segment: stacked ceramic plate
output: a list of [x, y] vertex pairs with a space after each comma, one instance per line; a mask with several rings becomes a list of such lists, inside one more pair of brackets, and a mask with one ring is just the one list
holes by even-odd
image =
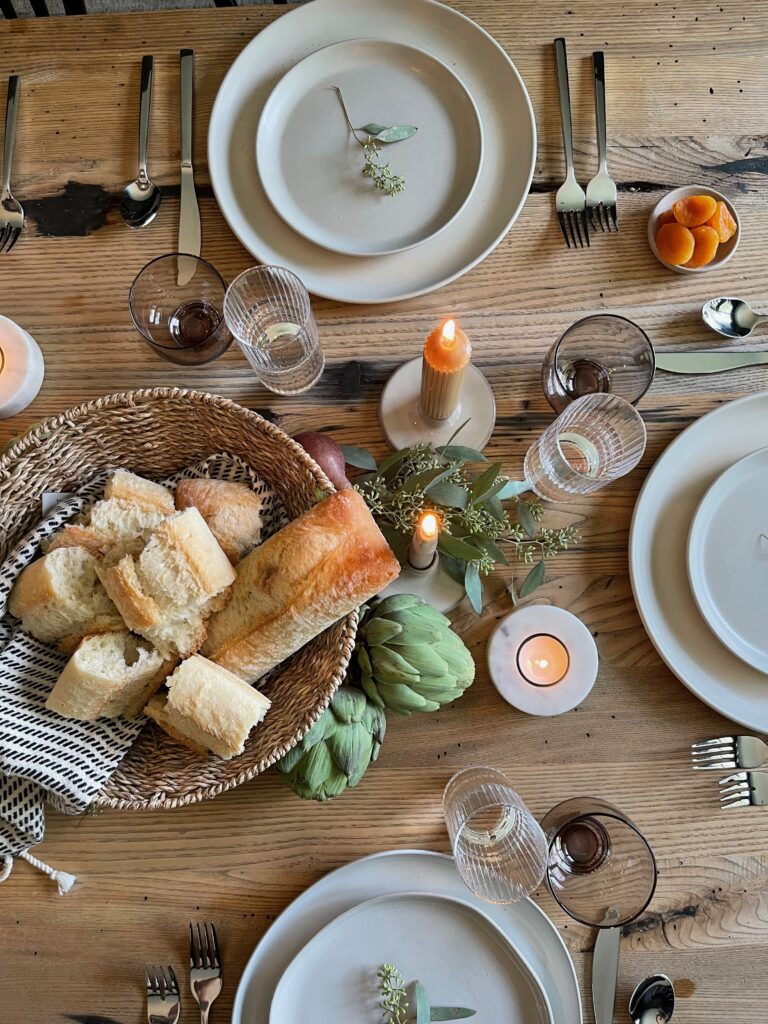
[[[428, 292], [464, 274], [497, 245], [516, 218], [527, 195], [535, 162], [536, 138], [532, 109], [523, 82], [506, 53], [475, 22], [431, 0], [316, 0], [276, 20], [245, 47], [223, 81], [212, 112], [209, 133], [209, 168], [218, 203], [238, 239], [262, 262], [290, 267], [314, 293], [347, 302], [386, 302]], [[379, 164], [391, 164], [391, 173], [405, 179], [405, 190], [390, 196], [365, 175], [363, 144], [378, 134], [364, 128], [416, 127], [406, 139], [380, 143]]]
[[635, 508], [630, 541], [630, 567], [635, 598], [647, 631], [662, 657], [686, 686], [717, 711], [750, 729], [768, 733], [768, 391], [728, 403], [695, 422], [666, 449], [649, 474]]
[[571, 958], [552, 923], [529, 899], [513, 906], [489, 905], [475, 897], [462, 884], [451, 857], [422, 851], [393, 851], [357, 861], [335, 871], [307, 890], [279, 917], [259, 943], [245, 969], [234, 1003], [232, 1024], [362, 1024], [381, 1021], [376, 973], [381, 963], [394, 963], [406, 982], [421, 980], [437, 1019], [450, 1019], [442, 1008], [463, 1007], [475, 1010], [474, 1022], [484, 1024], [582, 1024], [578, 986]]

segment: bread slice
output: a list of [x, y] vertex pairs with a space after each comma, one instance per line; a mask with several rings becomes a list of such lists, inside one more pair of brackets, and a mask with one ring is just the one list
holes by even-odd
[[210, 751], [226, 759], [242, 753], [250, 730], [262, 720], [271, 705], [268, 699], [225, 669], [196, 654], [180, 664], [167, 681], [168, 695], [159, 695], [151, 699], [144, 712], [171, 736], [201, 754]]
[[198, 508], [214, 536], [231, 562], [235, 564], [261, 542], [263, 498], [245, 485], [221, 480], [199, 479], [191, 480], [183, 479], [177, 484], [175, 497], [178, 509]]
[[110, 548], [110, 541], [91, 527], [75, 524], [70, 524], [65, 526], [52, 537], [46, 548], [47, 552], [66, 547], [79, 547], [84, 548], [95, 557], [100, 557]]
[[175, 666], [176, 660], [166, 661], [153, 647], [126, 631], [84, 638], [63, 670], [46, 701], [47, 708], [65, 717], [87, 721], [101, 717], [134, 716], [140, 712]]
[[230, 601], [224, 610], [211, 617], [202, 653], [249, 682], [255, 681], [333, 623], [378, 593], [399, 574], [400, 566], [378, 528], [362, 497], [354, 489], [344, 489], [325, 499], [262, 544], [239, 563]]
[[163, 485], [148, 480], [125, 470], [117, 470], [105, 486], [104, 496], [105, 500], [116, 500], [131, 504], [147, 511], [156, 511], [161, 513], [165, 516], [171, 515], [175, 510], [174, 497], [171, 491]]
[[187, 657], [199, 649], [205, 636], [205, 618], [210, 612], [209, 602], [228, 588], [235, 578], [235, 572], [197, 509], [191, 508], [166, 518], [152, 533], [140, 554], [127, 554], [114, 565], [105, 564], [100, 571], [104, 586], [130, 628], [152, 642], [164, 657]]
[[18, 578], [11, 593], [8, 607], [12, 615], [20, 619], [25, 630], [38, 639], [49, 642], [59, 641], [70, 650], [84, 635], [123, 630], [125, 626], [115, 606], [108, 596], [97, 575], [98, 560], [83, 547], [63, 547], [50, 552], [25, 568]]

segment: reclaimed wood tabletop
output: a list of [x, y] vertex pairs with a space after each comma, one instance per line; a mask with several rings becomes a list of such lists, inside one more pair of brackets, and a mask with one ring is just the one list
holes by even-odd
[[[317, 299], [313, 302], [328, 363], [322, 380], [307, 394], [285, 399], [261, 389], [236, 346], [217, 362], [196, 369], [172, 366], [152, 354], [130, 323], [126, 292], [137, 271], [153, 257], [175, 249], [179, 198], [178, 50], [190, 46], [196, 51], [195, 165], [202, 217], [203, 253], [229, 279], [255, 261], [233, 237], [214, 200], [206, 168], [206, 131], [215, 93], [231, 62], [251, 37], [287, 9], [267, 7], [24, 20], [0, 24], [0, 75], [21, 74], [23, 87], [13, 188], [27, 210], [28, 230], [11, 255], [0, 257], [0, 310], [31, 332], [45, 352], [46, 378], [38, 398], [24, 413], [0, 423], [0, 444], [53, 413], [112, 392], [157, 385], [189, 386], [230, 397], [293, 432], [326, 429], [339, 441], [385, 450], [375, 413], [382, 384], [398, 363], [419, 353], [425, 335], [443, 315], [455, 315], [472, 339], [476, 359], [495, 391], [498, 418], [486, 453], [516, 476], [528, 445], [553, 418], [539, 385], [542, 356], [566, 326], [586, 313], [615, 310], [640, 323], [658, 347], [708, 344], [698, 310], [704, 298], [727, 293], [765, 301], [768, 266], [768, 144], [763, 119], [768, 108], [768, 6], [756, 0], [620, 0], [452, 0], [505, 47], [527, 83], [538, 124], [538, 155], [531, 193], [515, 226], [494, 252], [464, 278], [433, 294], [384, 306], [351, 306]], [[764, 1024], [768, 999], [768, 810], [721, 812], [713, 779], [689, 770], [689, 743], [732, 731], [733, 726], [696, 699], [665, 667], [643, 628], [629, 587], [627, 534], [639, 486], [658, 455], [685, 426], [720, 403], [768, 387], [768, 370], [757, 367], [708, 378], [658, 375], [641, 405], [650, 440], [640, 468], [600, 493], [547, 512], [550, 524], [576, 524], [583, 535], [580, 544], [551, 563], [541, 593], [581, 617], [596, 638], [601, 660], [598, 684], [581, 707], [560, 719], [530, 718], [505, 705], [488, 680], [483, 652], [492, 626], [510, 607], [503, 572], [491, 579], [482, 617], [462, 605], [452, 618], [477, 660], [478, 678], [462, 700], [438, 713], [391, 720], [381, 757], [358, 788], [325, 805], [302, 802], [272, 773], [206, 803], [170, 812], [136, 814], [111, 811], [72, 819], [50, 812], [40, 857], [80, 877], [72, 892], [60, 898], [48, 880], [21, 862], [0, 890], [0, 1015], [7, 1024], [144, 1020], [143, 963], [185, 964], [188, 921], [215, 920], [225, 952], [225, 987], [211, 1020], [227, 1020], [239, 974], [256, 942], [290, 900], [332, 868], [374, 851], [402, 847], [448, 850], [440, 799], [445, 781], [459, 768], [484, 762], [503, 769], [537, 815], [571, 795], [593, 794], [614, 802], [634, 819], [656, 849], [661, 877], [650, 909], [623, 930], [616, 1018], [623, 1021], [629, 992], [642, 977], [661, 970], [677, 984], [680, 1024]], [[590, 53], [605, 50], [611, 169], [619, 184], [621, 235], [596, 237], [590, 250], [566, 251], [553, 212], [563, 167], [552, 38], [562, 33], [568, 39], [578, 176], [592, 175], [596, 156]], [[654, 260], [646, 240], [647, 213], [666, 190], [690, 182], [725, 190], [741, 213], [742, 236], [737, 256], [713, 276], [675, 276]], [[134, 173], [140, 59], [147, 52], [156, 56], [150, 171], [165, 193], [161, 212], [151, 227], [132, 233], [120, 223], [116, 197]], [[564, 917], [543, 887], [535, 898], [554, 919], [573, 955], [586, 996], [595, 934]], [[181, 1020], [191, 1024], [198, 1010], [187, 995]]]

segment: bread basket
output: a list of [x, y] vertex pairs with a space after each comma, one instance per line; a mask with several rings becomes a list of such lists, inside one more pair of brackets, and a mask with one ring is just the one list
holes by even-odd
[[[334, 489], [314, 461], [285, 433], [255, 413], [221, 397], [185, 389], [157, 388], [114, 394], [80, 406], [45, 421], [27, 434], [0, 460], [0, 560], [40, 517], [41, 492], [75, 490], [97, 471], [120, 466], [157, 480], [220, 451], [239, 456], [273, 487], [292, 519], [314, 504], [318, 487], [330, 492]], [[201, 757], [171, 740], [152, 725], [145, 728], [92, 806], [139, 810], [176, 807], [215, 796], [260, 774], [296, 744], [325, 709], [344, 676], [353, 648], [357, 626], [356, 611], [325, 631], [270, 674], [261, 689], [274, 703], [263, 724], [252, 733], [243, 754], [229, 761]]]

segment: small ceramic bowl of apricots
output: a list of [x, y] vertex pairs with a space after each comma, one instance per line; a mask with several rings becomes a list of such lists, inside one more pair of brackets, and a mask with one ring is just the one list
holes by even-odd
[[648, 222], [648, 241], [655, 256], [667, 268], [682, 274], [707, 272], [719, 268], [732, 257], [738, 245], [740, 234], [740, 224], [738, 215], [731, 203], [724, 195], [712, 189], [694, 185], [681, 187], [670, 192], [654, 207]]

